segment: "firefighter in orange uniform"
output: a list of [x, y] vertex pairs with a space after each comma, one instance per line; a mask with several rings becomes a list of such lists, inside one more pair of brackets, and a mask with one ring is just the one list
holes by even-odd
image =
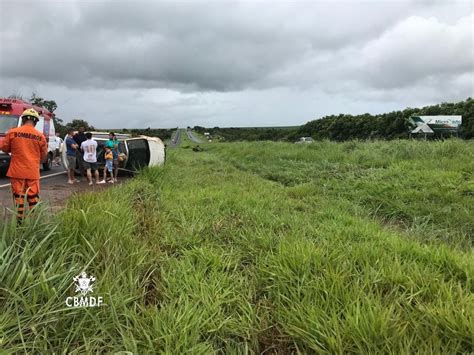
[[7, 175], [10, 179], [14, 199], [17, 210], [17, 218], [18, 222], [22, 222], [25, 212], [25, 198], [26, 198], [30, 212], [39, 201], [40, 183], [40, 163], [47, 157], [47, 144], [44, 135], [34, 128], [40, 119], [38, 112], [31, 108], [24, 111], [21, 117], [23, 126], [10, 129], [7, 133], [0, 150], [11, 154], [11, 160]]

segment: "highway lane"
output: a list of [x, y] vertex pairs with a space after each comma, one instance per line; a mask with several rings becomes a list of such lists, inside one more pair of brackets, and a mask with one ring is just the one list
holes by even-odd
[[169, 147], [173, 148], [179, 146], [181, 142], [181, 129], [177, 129], [177, 130], [174, 134], [170, 142], [169, 143]]
[[[66, 174], [62, 166], [58, 167], [54, 167], [49, 171], [41, 171], [40, 186], [40, 198], [44, 201], [48, 202], [47, 208], [50, 213], [55, 213], [59, 211], [64, 202], [69, 195], [81, 189], [79, 186], [72, 186], [67, 184]], [[0, 219], [5, 219], [12, 215], [13, 203], [9, 179], [3, 175], [0, 178]], [[81, 183], [85, 185], [87, 183]]]
[[[86, 192], [99, 192], [105, 189], [120, 185], [122, 182], [126, 182], [130, 176], [125, 176], [119, 172], [119, 182], [115, 184], [88, 185], [87, 178], [83, 177], [80, 182], [71, 185], [67, 183], [66, 173], [62, 167], [54, 167], [51, 171], [45, 172], [41, 172], [40, 189], [40, 200], [43, 201], [43, 205], [49, 213], [54, 214], [61, 210], [70, 196], [74, 194], [77, 195]], [[13, 201], [10, 186], [9, 179], [4, 176], [0, 178], [0, 219], [5, 219], [12, 215]]]
[[202, 143], [200, 139], [196, 138], [193, 134], [191, 130], [187, 130], [186, 132], [187, 132], [188, 137], [192, 142], [197, 143]]
[[[65, 172], [64, 168], [61, 166], [57, 167], [53, 167], [51, 170], [47, 171], [41, 171], [40, 173], [42, 181], [46, 181], [59, 176], [63, 178], [64, 178]], [[0, 189], [10, 188], [9, 187], [9, 178], [4, 175], [0, 175]]]

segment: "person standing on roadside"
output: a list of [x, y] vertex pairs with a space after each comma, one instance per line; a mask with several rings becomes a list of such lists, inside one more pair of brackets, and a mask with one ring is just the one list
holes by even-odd
[[73, 130], [69, 128], [65, 142], [66, 148], [66, 155], [68, 167], [67, 175], [68, 173], [68, 184], [72, 184], [76, 181], [74, 176], [76, 164], [76, 157], [78, 149], [78, 145], [77, 144], [73, 138]]
[[[87, 138], [84, 132], [85, 132], [85, 128], [83, 127], [79, 127], [78, 133], [74, 134], [73, 138], [76, 143], [78, 147], [81, 147], [82, 143], [86, 141], [88, 139]], [[77, 162], [79, 166], [79, 171], [81, 176], [84, 176], [85, 168], [83, 156], [79, 148], [76, 152], [76, 156]]]
[[99, 182], [99, 174], [97, 162], [97, 143], [92, 137], [92, 133], [88, 132], [84, 135], [86, 136], [86, 141], [82, 142], [80, 147], [83, 153], [84, 166], [87, 172], [87, 176], [89, 183], [89, 185], [93, 185], [92, 174], [93, 170], [95, 178], [97, 185]]
[[107, 182], [107, 171], [110, 175], [110, 179], [109, 182], [114, 184], [113, 169], [113, 155], [111, 150], [109, 147], [105, 147], [105, 152], [104, 156], [105, 160], [104, 175], [103, 180], [98, 183], [103, 184]]
[[[118, 181], [118, 176], [119, 154], [119, 141], [116, 136], [114, 132], [110, 132], [109, 135], [109, 140], [106, 141], [105, 146], [106, 148], [110, 148], [112, 152], [113, 158], [113, 181], [116, 182]], [[105, 175], [106, 169], [105, 167], [104, 170], [104, 177]]]
[[61, 139], [60, 134], [58, 131], [55, 136], [55, 143], [56, 147], [54, 156], [53, 165], [56, 166], [60, 166], [60, 160], [62, 147], [63, 143], [64, 143], [62, 137]]
[[48, 152], [48, 148], [45, 137], [42, 133], [34, 128], [39, 121], [40, 117], [36, 110], [31, 108], [24, 111], [21, 117], [22, 123], [20, 127], [10, 129], [7, 133], [3, 142], [0, 148], [3, 152], [11, 153], [11, 160], [7, 175], [10, 179], [15, 205], [17, 212], [17, 222], [20, 224], [23, 220], [25, 213], [25, 198], [31, 212], [39, 201], [40, 183], [40, 164], [47, 156]]

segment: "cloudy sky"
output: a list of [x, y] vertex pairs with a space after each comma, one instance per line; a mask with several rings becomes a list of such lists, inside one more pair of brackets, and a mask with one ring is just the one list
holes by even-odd
[[280, 126], [301, 124], [328, 114], [369, 112], [375, 113], [448, 101], [462, 100], [474, 94], [474, 1], [431, 0], [315, 1], [68, 1], [44, 1], [0, 0], [0, 97], [18, 93], [28, 98], [33, 91], [58, 103], [57, 115], [67, 121], [80, 117], [101, 128], [212, 126]]

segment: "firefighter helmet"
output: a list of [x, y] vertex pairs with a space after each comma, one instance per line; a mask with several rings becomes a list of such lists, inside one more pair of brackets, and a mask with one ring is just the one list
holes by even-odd
[[30, 119], [37, 123], [40, 119], [39, 113], [34, 109], [33, 108], [29, 108], [24, 111], [21, 116], [23, 120]]

